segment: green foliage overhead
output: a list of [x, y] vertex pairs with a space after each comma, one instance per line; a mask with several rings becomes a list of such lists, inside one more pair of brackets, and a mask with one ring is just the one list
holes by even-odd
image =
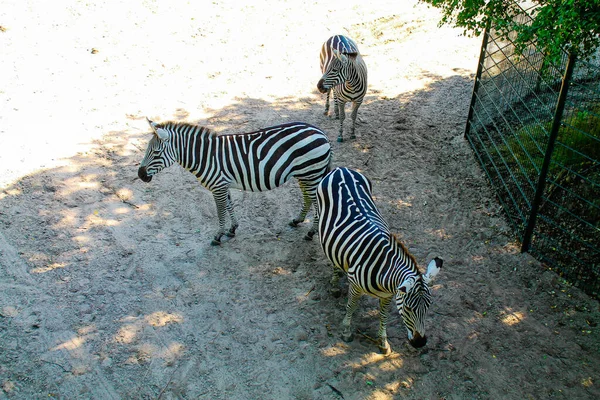
[[600, 0], [535, 0], [537, 7], [529, 11], [530, 15], [533, 19], [532, 24], [523, 24], [513, 18], [520, 13], [518, 5], [513, 0], [419, 0], [442, 10], [443, 16], [439, 24], [448, 24], [465, 28], [465, 33], [480, 34], [485, 28], [489, 24], [506, 38], [510, 32], [516, 32], [516, 39], [511, 35], [519, 52], [526, 48], [531, 41], [537, 41], [537, 45], [541, 47], [550, 58], [559, 60], [562, 49], [574, 53], [581, 58], [589, 58], [600, 45]]

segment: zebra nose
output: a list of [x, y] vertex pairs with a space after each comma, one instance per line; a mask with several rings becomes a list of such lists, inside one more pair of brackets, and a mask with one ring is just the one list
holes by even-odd
[[317, 89], [322, 93], [325, 93], [329, 90], [324, 87], [324, 79], [320, 79], [317, 85]]
[[409, 342], [414, 348], [420, 348], [424, 346], [427, 342], [427, 337], [425, 336], [419, 336], [421, 335], [417, 333]]
[[152, 180], [152, 176], [148, 176], [147, 173], [147, 172], [145, 167], [140, 167], [138, 170], [138, 176], [142, 181], [146, 182], [146, 183], [151, 181]]

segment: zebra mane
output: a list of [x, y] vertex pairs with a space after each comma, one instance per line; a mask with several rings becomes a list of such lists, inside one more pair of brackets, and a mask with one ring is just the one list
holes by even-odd
[[411, 262], [414, 266], [417, 272], [421, 275], [421, 273], [418, 267], [416, 260], [413, 255], [409, 252], [405, 245], [399, 239], [396, 234], [392, 233], [391, 235], [395, 241], [400, 247], [404, 254], [409, 258]]
[[175, 121], [167, 121], [162, 123], [157, 126], [159, 127], [176, 132], [186, 131], [192, 129], [195, 134], [205, 134], [212, 137], [219, 135], [213, 131], [209, 128], [192, 123]]

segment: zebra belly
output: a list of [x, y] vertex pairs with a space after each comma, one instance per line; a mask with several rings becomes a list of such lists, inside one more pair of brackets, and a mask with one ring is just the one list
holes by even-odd
[[379, 285], [374, 286], [371, 284], [366, 284], [366, 282], [361, 282], [360, 274], [352, 274], [348, 273], [348, 281], [353, 284], [360, 289], [361, 292], [367, 295], [378, 298], [389, 298], [394, 296], [394, 293], [387, 290]]

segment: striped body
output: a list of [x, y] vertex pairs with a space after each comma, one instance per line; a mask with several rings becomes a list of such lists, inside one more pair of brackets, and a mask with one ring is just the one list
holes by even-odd
[[[231, 219], [231, 226], [226, 235], [233, 236], [238, 225], [230, 198], [229, 188], [250, 191], [264, 191], [274, 189], [292, 178], [297, 178], [304, 197], [303, 207], [298, 217], [290, 223], [294, 226], [303, 221], [312, 204], [316, 205], [315, 201], [316, 187], [328, 170], [331, 157], [330, 143], [325, 133], [313, 126], [303, 123], [289, 123], [271, 127], [248, 133], [218, 135], [205, 128], [192, 124], [171, 122], [160, 124], [149, 121], [154, 133], [138, 172], [139, 178], [148, 183], [156, 173], [176, 162], [195, 175], [201, 184], [214, 194], [219, 220], [219, 228], [212, 244], [219, 244], [222, 236], [225, 232], [225, 221], [227, 212]], [[318, 225], [318, 215], [315, 215], [315, 223], [306, 238], [311, 238]]]
[[355, 137], [355, 126], [358, 109], [362, 103], [367, 90], [367, 68], [356, 44], [350, 39], [341, 35], [331, 36], [323, 45], [320, 54], [320, 64], [323, 75], [317, 86], [322, 93], [326, 93], [325, 116], [329, 111], [329, 102], [330, 92], [333, 91], [334, 99], [334, 107], [336, 118], [340, 118], [340, 124], [338, 141], [343, 141], [343, 124], [345, 117], [345, 104], [350, 101], [353, 105], [351, 115], [352, 123], [350, 139]]
[[358, 172], [345, 168], [336, 168], [327, 175], [318, 186], [317, 195], [319, 214], [319, 237], [324, 253], [334, 266], [346, 272], [349, 284], [348, 302], [343, 335], [344, 339], [351, 340], [350, 322], [361, 295], [366, 294], [379, 298], [380, 304], [380, 317], [379, 344], [382, 351], [386, 353], [391, 350], [387, 342], [386, 325], [391, 300], [396, 296], [396, 304], [406, 326], [410, 343], [416, 348], [425, 345], [424, 318], [431, 303], [431, 294], [428, 284], [442, 266], [442, 259], [436, 258], [430, 263], [425, 276], [419, 272], [415, 259], [390, 231], [388, 226], [371, 198], [372, 185], [366, 177]]

